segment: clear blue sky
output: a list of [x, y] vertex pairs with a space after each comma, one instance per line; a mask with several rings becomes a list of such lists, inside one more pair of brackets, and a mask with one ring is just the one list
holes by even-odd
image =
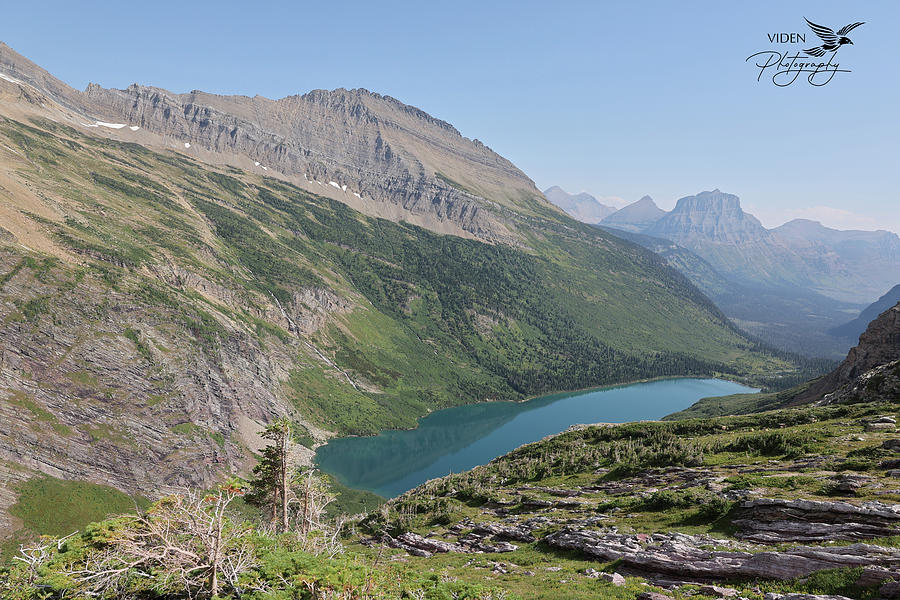
[[[138, 82], [180, 91], [196, 89], [276, 98], [317, 88], [362, 87], [393, 96], [454, 124], [464, 135], [481, 140], [522, 168], [542, 189], [551, 185], [632, 201], [648, 193], [667, 209], [680, 197], [716, 187], [740, 195], [746, 208], [772, 227], [796, 216], [813, 217], [835, 226], [900, 230], [898, 143], [900, 139], [900, 3], [894, 2], [631, 2], [340, 2], [32, 2], [6, 3], [0, 25], [0, 39], [78, 89], [93, 81], [112, 88]], [[817, 42], [802, 17], [835, 29], [855, 21], [867, 22], [849, 35], [855, 43], [837, 52], [843, 68], [853, 69], [820, 89], [801, 81], [783, 89], [756, 80], [757, 70], [744, 60], [753, 52], [781, 47], [768, 41], [767, 32], [805, 32], [808, 47]]]

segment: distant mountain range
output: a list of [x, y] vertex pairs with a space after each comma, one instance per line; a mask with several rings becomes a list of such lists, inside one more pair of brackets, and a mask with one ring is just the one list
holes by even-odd
[[[610, 215], [600, 221], [599, 226], [656, 252], [686, 275], [718, 304], [726, 314], [747, 330], [780, 347], [810, 355], [843, 356], [855, 340], [845, 329], [835, 329], [900, 280], [900, 237], [888, 231], [844, 231], [832, 229], [810, 220], [796, 219], [774, 229], [766, 229], [758, 219], [742, 210], [738, 196], [717, 189], [678, 199], [673, 211], [662, 211], [648, 195]], [[853, 326], [858, 336], [869, 319]]]
[[577, 194], [570, 194], [558, 186], [553, 186], [543, 191], [546, 198], [555, 205], [563, 210], [571, 216], [584, 223], [595, 224], [617, 211], [616, 207], [604, 204], [599, 201], [593, 196], [585, 192]]
[[828, 333], [835, 336], [849, 338], [855, 340], [865, 331], [869, 324], [873, 320], [886, 310], [900, 302], [900, 284], [898, 284], [876, 301], [861, 311], [859, 316], [851, 321], [840, 326], [831, 329]]

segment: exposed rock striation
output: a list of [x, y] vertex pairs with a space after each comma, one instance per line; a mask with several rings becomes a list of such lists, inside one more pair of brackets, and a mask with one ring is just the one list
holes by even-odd
[[662, 574], [708, 581], [723, 581], [739, 579], [769, 579], [786, 580], [807, 576], [817, 571], [851, 567], [863, 567], [871, 580], [887, 580], [900, 577], [900, 550], [865, 544], [836, 547], [799, 546], [783, 551], [767, 551], [759, 552], [711, 550], [706, 548], [727, 544], [724, 540], [678, 534], [656, 534], [645, 536], [565, 528], [546, 537], [544, 541], [554, 548], [579, 551], [602, 562], [619, 561], [619, 566], [641, 573]]
[[806, 542], [823, 542], [839, 540], [860, 540], [897, 535], [900, 531], [900, 505], [889, 505], [877, 502], [868, 503], [858, 506], [845, 502], [830, 502], [760, 498], [742, 502], [736, 510], [732, 521], [740, 530], [738, 537], [749, 541], [761, 543]]

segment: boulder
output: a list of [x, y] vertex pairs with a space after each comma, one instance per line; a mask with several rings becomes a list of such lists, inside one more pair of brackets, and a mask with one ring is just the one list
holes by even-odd
[[615, 572], [613, 573], [601, 573], [599, 577], [615, 586], [622, 586], [626, 584], [626, 579], [620, 574]]
[[870, 432], [887, 431], [893, 431], [896, 429], [896, 425], [893, 423], [875, 422], [866, 424], [866, 431]]
[[717, 596], [723, 598], [734, 597], [738, 595], [738, 591], [732, 588], [722, 587], [714, 585], [704, 585], [699, 588], [699, 593], [710, 596]]
[[478, 523], [473, 529], [474, 533], [484, 535], [491, 535], [498, 539], [516, 540], [528, 543], [535, 541], [535, 537], [526, 526], [517, 527], [492, 523]]

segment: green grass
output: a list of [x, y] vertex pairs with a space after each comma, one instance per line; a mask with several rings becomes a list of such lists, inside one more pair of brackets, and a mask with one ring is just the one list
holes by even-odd
[[66, 481], [48, 476], [41, 476], [30, 479], [16, 487], [17, 497], [16, 503], [9, 509], [12, 515], [22, 520], [24, 528], [33, 534], [59, 536], [67, 535], [77, 530], [82, 529], [89, 523], [102, 520], [110, 516], [133, 512], [136, 505], [142, 509], [149, 507], [149, 502], [141, 497], [132, 497], [112, 487], [80, 481]]
[[328, 476], [328, 485], [332, 492], [336, 495], [336, 499], [328, 506], [328, 514], [331, 516], [346, 515], [354, 515], [362, 513], [367, 513], [375, 510], [385, 502], [385, 499], [373, 493], [363, 490], [358, 490], [345, 486], [333, 478]]
[[19, 391], [15, 391], [6, 400], [9, 404], [23, 408], [27, 410], [33, 415], [34, 419], [31, 424], [32, 429], [40, 431], [40, 424], [44, 423], [49, 425], [56, 433], [62, 436], [68, 436], [72, 434], [72, 429], [68, 426], [60, 422], [56, 416], [48, 410], [42, 407], [30, 396], [26, 393]]

